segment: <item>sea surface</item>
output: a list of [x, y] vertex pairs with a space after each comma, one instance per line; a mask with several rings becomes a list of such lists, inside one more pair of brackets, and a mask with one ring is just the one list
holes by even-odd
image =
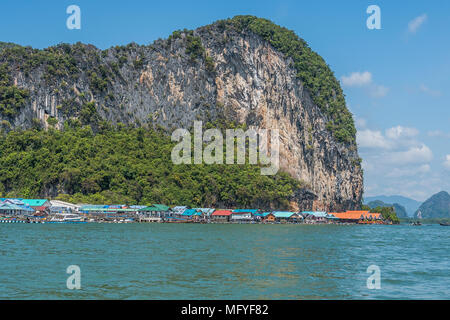
[[[214, 224], [0, 224], [0, 299], [450, 299], [450, 228], [437, 225], [425, 225], [418, 227], [406, 225], [393, 226], [371, 225], [367, 226], [349, 225], [236, 225]], [[67, 277], [66, 268], [71, 265], [78, 265], [81, 271], [81, 289], [69, 290], [66, 285]], [[371, 273], [367, 273], [367, 268], [374, 264], [380, 268], [380, 289], [368, 289], [367, 280]]]

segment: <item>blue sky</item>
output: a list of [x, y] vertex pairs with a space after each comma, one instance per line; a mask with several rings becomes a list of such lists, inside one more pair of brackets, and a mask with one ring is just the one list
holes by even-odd
[[[181, 1], [96, 1], [88, 0], [18, 1], [0, 4], [0, 40], [43, 48], [62, 42], [72, 43], [79, 41], [93, 44], [102, 49], [131, 42], [148, 44], [159, 38], [166, 38], [173, 30], [185, 28], [192, 29], [225, 18], [240, 14], [250, 14], [267, 18], [294, 31], [308, 42], [313, 49], [324, 57], [342, 83], [349, 108], [354, 114], [358, 129], [358, 141], [365, 171], [365, 195], [399, 194], [421, 200], [440, 190], [450, 191], [450, 108], [448, 89], [450, 85], [450, 1], [364, 1], [360, 0], [332, 1]], [[73, 3], [81, 8], [82, 30], [67, 30], [66, 25], [66, 8]], [[373, 4], [381, 8], [381, 30], [368, 30], [366, 8]]]

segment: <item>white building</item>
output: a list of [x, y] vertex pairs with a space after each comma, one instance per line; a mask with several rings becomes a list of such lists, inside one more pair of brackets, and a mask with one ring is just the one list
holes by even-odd
[[50, 212], [53, 213], [70, 213], [79, 212], [79, 210], [81, 206], [79, 205], [74, 204], [58, 200], [51, 200], [50, 203], [51, 204], [50, 208]]

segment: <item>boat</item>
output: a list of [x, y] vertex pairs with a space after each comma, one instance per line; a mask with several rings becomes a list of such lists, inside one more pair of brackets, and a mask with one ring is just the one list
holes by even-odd
[[442, 226], [450, 226], [450, 223], [446, 222], [445, 223], [443, 222], [439, 224]]
[[51, 223], [84, 223], [83, 218], [82, 216], [75, 214], [67, 213], [63, 213], [65, 214], [58, 214], [53, 217], [48, 221], [46, 222]]
[[414, 222], [410, 224], [413, 226], [420, 226], [423, 224], [421, 222], [417, 221]]

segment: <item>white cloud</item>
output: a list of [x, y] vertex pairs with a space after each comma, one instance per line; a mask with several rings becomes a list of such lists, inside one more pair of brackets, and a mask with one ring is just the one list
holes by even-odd
[[398, 194], [415, 199], [419, 201], [423, 201], [430, 197], [431, 195], [443, 190], [449, 190], [450, 186], [449, 179], [444, 176], [440, 173], [431, 171], [417, 176], [417, 175], [398, 177], [388, 177], [381, 172], [365, 172], [365, 185], [377, 186], [376, 188], [372, 188], [369, 195], [378, 195], [383, 194], [390, 195], [394, 195]]
[[415, 128], [405, 127], [401, 126], [397, 126], [385, 130], [385, 134], [378, 130], [363, 129], [357, 131], [357, 140], [359, 147], [366, 148], [379, 148], [389, 150], [394, 149], [398, 149], [402, 147], [406, 147], [419, 146], [420, 144], [414, 139], [420, 132]]
[[368, 71], [363, 72], [354, 72], [347, 76], [342, 76], [341, 79], [343, 86], [350, 87], [364, 87], [368, 92], [369, 96], [376, 98], [380, 98], [386, 96], [389, 91], [387, 87], [373, 83], [372, 78], [372, 74]]
[[[384, 130], [386, 131], [365, 129], [357, 131], [357, 140], [359, 148], [359, 152], [363, 160], [362, 164], [365, 174], [365, 185], [372, 187], [364, 189], [372, 194], [395, 194], [404, 193], [405, 196], [414, 195], [418, 198], [426, 197], [432, 188], [423, 191], [423, 185], [429, 181], [434, 173], [430, 165], [433, 158], [433, 153], [428, 146], [417, 140], [420, 132], [415, 128], [402, 126], [398, 125]], [[438, 176], [436, 184], [441, 188], [443, 187], [442, 178]]]
[[434, 90], [429, 88], [423, 84], [419, 86], [420, 91], [421, 91], [433, 97], [437, 97], [441, 96], [441, 92], [438, 90]]
[[390, 162], [399, 165], [403, 164], [418, 163], [423, 163], [430, 162], [433, 158], [433, 154], [431, 150], [424, 144], [418, 146], [412, 147], [405, 151], [392, 152], [387, 159]]
[[390, 144], [389, 143], [385, 138], [380, 131], [373, 131], [369, 129], [365, 129], [367, 130], [361, 130], [357, 132], [357, 142], [359, 146], [359, 147], [374, 148], [379, 148], [386, 149], [390, 148]]
[[[432, 166], [434, 155], [431, 149], [418, 139], [419, 131], [414, 128], [395, 126], [384, 131], [380, 130], [360, 130], [357, 137], [359, 152], [363, 160], [362, 165], [364, 169], [365, 195], [376, 195], [385, 194], [390, 195], [399, 194], [422, 201], [440, 190], [450, 190], [450, 153], [441, 159], [442, 166]], [[439, 132], [431, 132], [431, 135], [443, 133]], [[442, 171], [443, 167], [447, 170]]]
[[389, 90], [390, 89], [382, 85], [378, 85], [374, 84], [369, 89], [369, 93], [372, 97], [376, 98], [380, 98], [384, 97], [388, 94]]
[[427, 14], [423, 14], [415, 18], [408, 23], [408, 31], [413, 34], [417, 32], [418, 30], [427, 19]]
[[354, 72], [352, 73], [348, 76], [342, 76], [341, 79], [342, 83], [344, 86], [355, 87], [361, 87], [370, 84], [372, 81], [372, 75], [370, 72], [366, 71], [364, 72]]
[[415, 167], [409, 167], [395, 168], [385, 176], [393, 178], [407, 177], [411, 176], [415, 176], [423, 174], [430, 172], [431, 168], [429, 164], [423, 164], [418, 167], [414, 166]]
[[396, 126], [386, 130], [386, 137], [392, 139], [396, 140], [404, 138], [412, 138], [418, 135], [419, 133], [418, 129], [400, 126]]
[[448, 169], [450, 169], [450, 154], [448, 155], [446, 155], [446, 159], [443, 164], [444, 164], [444, 166]]

